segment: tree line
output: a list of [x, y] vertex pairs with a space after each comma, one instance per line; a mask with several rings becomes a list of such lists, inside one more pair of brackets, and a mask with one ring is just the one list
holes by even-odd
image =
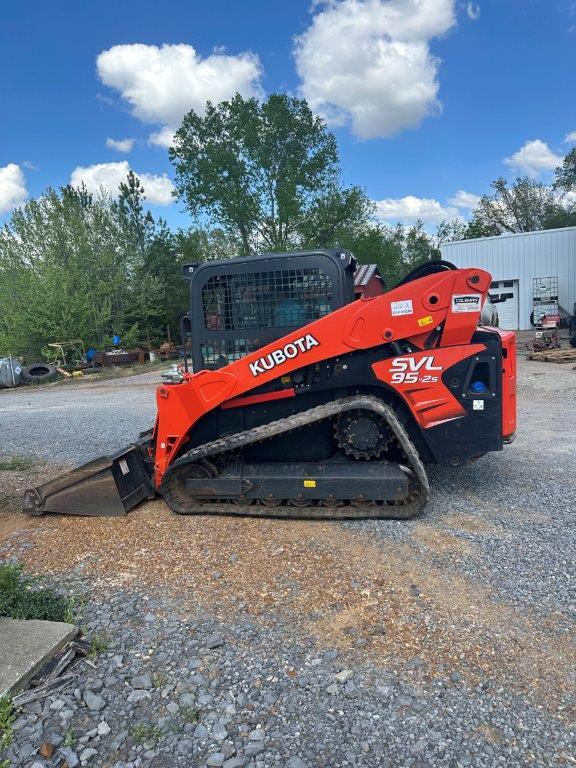
[[282, 94], [272, 94], [265, 102], [237, 97], [216, 105], [208, 104], [203, 117], [192, 111], [186, 115], [168, 154], [175, 170], [176, 194], [191, 217], [191, 227], [175, 231], [146, 211], [144, 191], [137, 176], [130, 172], [115, 198], [103, 190], [93, 195], [83, 187], [50, 188], [15, 211], [0, 233], [0, 354], [23, 354], [30, 359], [39, 355], [48, 342], [79, 338], [102, 349], [117, 333], [125, 346], [156, 346], [166, 339], [168, 331], [177, 339], [179, 318], [188, 308], [187, 284], [179, 272], [183, 263], [278, 251], [334, 247], [349, 248], [361, 262], [376, 262], [390, 286], [416, 265], [440, 255], [440, 245], [448, 240], [576, 224], [576, 149], [568, 154], [550, 187], [523, 177], [510, 184], [501, 178], [493, 183], [493, 194], [484, 196], [467, 223], [457, 220], [442, 223], [433, 237], [419, 221], [413, 227], [388, 227], [377, 220], [373, 203], [359, 186], [343, 186], [336, 139], [305, 101]]

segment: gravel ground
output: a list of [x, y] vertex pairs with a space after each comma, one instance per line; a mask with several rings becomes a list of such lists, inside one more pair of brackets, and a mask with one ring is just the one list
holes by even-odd
[[10, 390], [0, 390], [0, 424], [4, 439], [0, 449], [0, 455], [15, 455], [76, 465], [101, 455], [112, 452], [134, 439], [140, 432], [153, 426], [156, 410], [154, 392], [161, 380], [160, 371], [102, 381], [74, 382], [42, 387], [22, 387]]
[[[0, 539], [0, 557], [13, 557], [66, 592], [78, 596], [78, 624], [108, 645], [64, 692], [22, 709], [7, 756], [14, 766], [94, 766], [122, 768], [184, 766], [268, 767], [361, 766], [567, 766], [576, 764], [574, 652], [574, 543], [576, 424], [576, 372], [569, 367], [519, 361], [519, 435], [514, 444], [459, 471], [432, 470], [433, 498], [426, 515], [418, 520], [338, 523], [173, 516], [158, 499], [120, 519], [42, 518], [15, 522]], [[25, 412], [29, 455], [75, 463], [124, 444], [153, 418], [152, 377], [69, 387], [64, 404], [56, 388], [0, 395], [10, 437], [0, 454], [23, 453], [13, 433]], [[99, 446], [85, 447], [77, 426], [82, 418], [85, 432], [98, 417]], [[3, 480], [15, 488], [30, 480], [31, 471]], [[50, 434], [62, 430], [57, 450]], [[41, 476], [56, 471], [45, 463]]]

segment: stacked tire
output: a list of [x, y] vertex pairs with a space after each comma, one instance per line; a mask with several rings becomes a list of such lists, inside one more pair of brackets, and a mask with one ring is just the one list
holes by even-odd
[[52, 365], [44, 363], [36, 363], [25, 367], [22, 369], [22, 376], [24, 383], [28, 384], [33, 383], [38, 384], [48, 382], [55, 378], [56, 374], [56, 368]]

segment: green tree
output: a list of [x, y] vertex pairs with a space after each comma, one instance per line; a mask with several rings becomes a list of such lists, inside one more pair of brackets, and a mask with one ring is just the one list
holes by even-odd
[[135, 274], [134, 288], [136, 300], [133, 304], [132, 318], [142, 331], [142, 343], [156, 345], [165, 341], [168, 331], [173, 341], [178, 338], [178, 319], [188, 311], [188, 284], [183, 278], [181, 271], [184, 260], [177, 247], [177, 241], [162, 219], [156, 224]]
[[368, 204], [360, 189], [345, 190], [340, 186], [338, 156], [336, 140], [321, 118], [314, 116], [306, 101], [283, 94], [273, 94], [261, 104], [255, 99], [245, 99], [238, 95], [215, 106], [208, 102], [204, 117], [192, 111], [186, 115], [169, 152], [176, 171], [176, 187], [188, 210], [194, 217], [206, 217], [238, 244], [242, 254], [287, 250], [313, 242], [317, 245], [333, 241], [338, 231], [347, 225], [356, 226], [358, 216], [368, 211]]
[[184, 261], [201, 261], [208, 257], [210, 238], [207, 233], [191, 231], [184, 236], [175, 236], [161, 220], [157, 222], [145, 210], [145, 197], [138, 178], [131, 174], [121, 186], [118, 201], [103, 192], [93, 195], [82, 188], [63, 187], [59, 192], [49, 188], [38, 200], [31, 200], [15, 212], [0, 233], [0, 348], [2, 352], [26, 355], [29, 359], [38, 357], [47, 343], [80, 337], [87, 343], [105, 347], [114, 333], [118, 333], [126, 344], [158, 344], [165, 340], [168, 325], [174, 340], [178, 337], [178, 319], [188, 308], [187, 284], [180, 274]]
[[426, 232], [422, 221], [417, 221], [415, 225], [404, 231], [403, 254], [403, 262], [406, 272], [409, 271], [431, 259], [437, 259], [442, 256], [436, 244], [431, 236]]
[[507, 232], [516, 233], [576, 225], [576, 211], [564, 202], [552, 187], [526, 177], [520, 177], [509, 183], [503, 178], [496, 179], [491, 185], [494, 191], [492, 195], [484, 195], [474, 212], [465, 234], [465, 238], [481, 237], [497, 235]]
[[554, 185], [556, 189], [565, 192], [571, 192], [576, 190], [576, 146], [565, 156], [561, 166], [556, 169]]
[[239, 241], [219, 228], [210, 229], [196, 228], [191, 228], [187, 230], [178, 230], [175, 235], [176, 248], [182, 257], [183, 263], [199, 263], [206, 260], [216, 260], [230, 258], [237, 256], [241, 249]]
[[352, 245], [374, 225], [374, 205], [359, 187], [339, 188], [335, 186], [330, 189], [307, 210], [298, 223], [296, 240], [299, 248], [322, 248], [345, 247], [353, 250]]
[[431, 259], [440, 258], [440, 252], [433, 237], [426, 232], [421, 221], [408, 228], [401, 224], [391, 227], [372, 221], [369, 225], [361, 228], [342, 240], [341, 245], [351, 250], [362, 263], [374, 263], [378, 265], [386, 286], [391, 287], [415, 267]]
[[15, 211], [9, 223], [3, 228], [0, 238], [0, 345], [8, 351], [21, 352], [27, 350], [37, 352], [48, 341], [60, 341], [80, 336], [94, 341], [106, 338], [115, 328], [123, 329], [126, 316], [126, 255], [119, 247], [121, 232], [117, 218], [113, 214], [109, 197], [104, 194], [89, 195], [84, 188], [64, 187], [59, 193], [49, 188], [38, 200], [31, 200]]
[[139, 179], [133, 172], [129, 171], [126, 181], [120, 184], [118, 200], [112, 203], [112, 209], [118, 219], [121, 236], [121, 247], [126, 256], [128, 302], [127, 321], [129, 332], [124, 334], [124, 339], [129, 339], [132, 344], [143, 343], [150, 346], [166, 338], [164, 325], [167, 319], [165, 280], [164, 270], [166, 258], [173, 256], [173, 250], [165, 226], [161, 221], [156, 224], [150, 212], [144, 210], [144, 190]]
[[118, 200], [112, 203], [112, 209], [117, 216], [124, 242], [124, 247], [128, 249], [134, 261], [144, 258], [145, 253], [151, 239], [154, 235], [155, 225], [154, 220], [150, 212], [144, 212], [144, 190], [138, 178], [131, 169], [125, 182], [120, 182]]
[[151, 214], [144, 209], [145, 194], [137, 176], [130, 171], [126, 183], [121, 183], [119, 198], [113, 207], [118, 216], [123, 239], [123, 246], [129, 255], [128, 261], [130, 273], [128, 322], [132, 336], [140, 343], [150, 346], [162, 343], [168, 334], [175, 340], [179, 334], [179, 319], [188, 309], [189, 300], [188, 295], [189, 284], [184, 280], [181, 271], [184, 263], [205, 261], [209, 256], [214, 237], [204, 230], [191, 229], [185, 232], [172, 233], [163, 219], [155, 221]]
[[461, 219], [456, 218], [451, 220], [445, 220], [440, 223], [437, 228], [435, 237], [436, 245], [438, 248], [445, 243], [465, 239], [467, 231], [467, 224]]

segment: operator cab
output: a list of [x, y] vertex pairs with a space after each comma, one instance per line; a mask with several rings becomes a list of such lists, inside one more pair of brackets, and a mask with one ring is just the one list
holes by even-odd
[[193, 370], [198, 371], [205, 369], [214, 370], [223, 367], [307, 324], [324, 316], [354, 300], [354, 274], [357, 261], [349, 251], [339, 249], [273, 254], [184, 265], [183, 276], [190, 281], [190, 308], [188, 316], [191, 330]]

